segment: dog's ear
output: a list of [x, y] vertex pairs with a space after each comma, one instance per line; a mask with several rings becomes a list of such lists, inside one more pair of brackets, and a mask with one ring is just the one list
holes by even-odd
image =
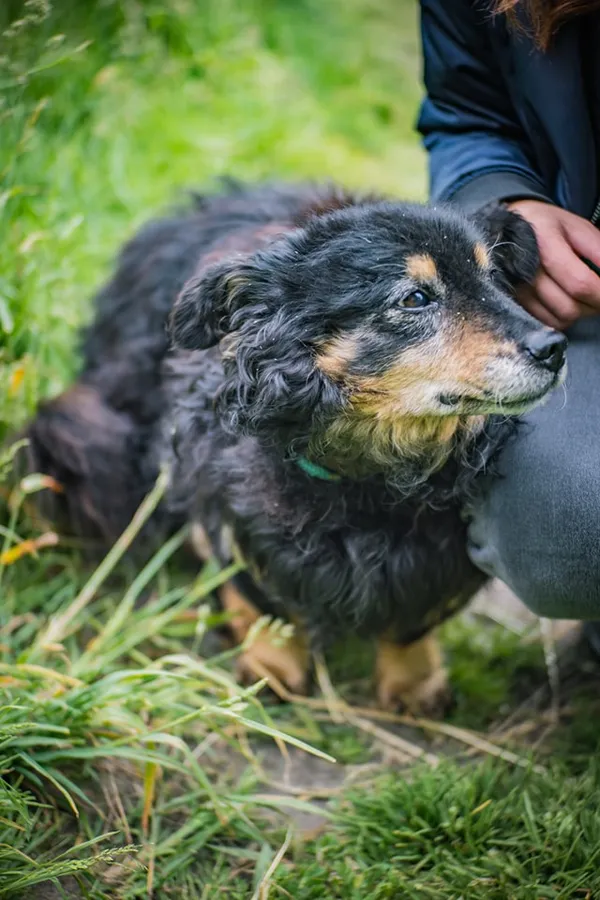
[[244, 337], [237, 342], [235, 353], [224, 359], [226, 378], [217, 399], [217, 407], [227, 428], [237, 434], [257, 437], [287, 449], [293, 445], [305, 447], [318, 422], [331, 419], [333, 412], [338, 412], [344, 401], [340, 389], [315, 366], [314, 355], [304, 338], [296, 320], [283, 313], [262, 317], [259, 311]]
[[478, 225], [483, 228], [491, 244], [491, 249], [494, 261], [511, 287], [516, 288], [520, 283], [532, 283], [539, 266], [539, 252], [534, 230], [524, 218], [508, 209], [505, 205], [495, 202], [480, 209], [474, 217]]
[[247, 278], [244, 272], [245, 258], [227, 260], [210, 265], [200, 273], [194, 276], [185, 284], [176, 301], [170, 316], [168, 328], [173, 345], [179, 349], [190, 350], [206, 349], [218, 343], [229, 330], [231, 316], [239, 306], [242, 301], [243, 290], [247, 283]]

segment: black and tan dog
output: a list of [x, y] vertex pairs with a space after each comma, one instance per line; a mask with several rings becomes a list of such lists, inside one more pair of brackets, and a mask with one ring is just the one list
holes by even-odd
[[29, 466], [53, 475], [65, 488], [61, 498], [73, 529], [85, 536], [113, 541], [152, 484], [162, 459], [171, 463], [172, 490], [161, 514], [164, 530], [183, 520], [192, 523], [196, 547], [227, 563], [235, 543], [248, 563], [248, 572], [223, 588], [221, 596], [240, 642], [262, 611], [284, 613], [299, 625], [295, 639], [282, 650], [260, 636], [240, 661], [245, 674], [268, 670], [296, 691], [306, 690], [311, 647], [349, 631], [378, 638], [377, 687], [380, 704], [433, 711], [447, 695], [447, 683], [431, 628], [463, 606], [485, 578], [467, 558], [462, 513], [477, 480], [512, 429], [513, 417], [541, 400], [562, 377], [565, 338], [537, 323], [510, 298], [516, 283], [533, 278], [539, 257], [529, 225], [500, 206], [489, 210], [475, 223], [456, 211], [350, 197], [334, 190], [309, 187], [230, 188], [218, 196], [198, 199], [191, 211], [150, 225], [125, 247], [114, 276], [98, 295], [96, 317], [83, 342], [84, 366], [76, 386], [41, 409], [29, 432]]

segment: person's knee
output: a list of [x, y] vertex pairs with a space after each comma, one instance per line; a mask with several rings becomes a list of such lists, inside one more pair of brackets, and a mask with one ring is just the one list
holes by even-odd
[[512, 458], [508, 477], [492, 483], [473, 510], [473, 519], [469, 529], [469, 551], [473, 562], [489, 574], [502, 579], [532, 611], [542, 617], [584, 619], [600, 618], [600, 473], [598, 467], [581, 458], [562, 459], [547, 445], [542, 448], [535, 442]]
[[583, 619], [597, 619], [600, 615], [600, 581], [591, 582], [589, 568], [577, 561], [568, 565], [557, 555], [553, 557], [549, 554], [539, 555], [531, 553], [524, 554], [520, 548], [516, 549], [512, 543], [505, 544], [500, 539], [494, 546], [469, 542], [469, 554], [473, 562], [487, 574], [504, 581], [526, 606], [538, 616], [548, 618]]
[[517, 577], [512, 580], [511, 588], [519, 598], [532, 612], [541, 617], [555, 619], [575, 619], [579, 620], [596, 619], [600, 613], [600, 587], [590, 584], [588, 574], [583, 567], [573, 567], [568, 570], [562, 565], [546, 566], [542, 572], [533, 564], [528, 572], [516, 573]]

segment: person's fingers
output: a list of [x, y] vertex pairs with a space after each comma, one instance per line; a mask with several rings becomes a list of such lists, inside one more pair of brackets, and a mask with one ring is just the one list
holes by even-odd
[[539, 302], [561, 323], [562, 327], [567, 327], [572, 324], [580, 317], [598, 314], [596, 310], [583, 302], [578, 302], [571, 296], [545, 272], [541, 271], [534, 282], [534, 288]]
[[600, 269], [600, 230], [588, 221], [578, 216], [573, 215], [569, 215], [568, 219], [562, 224], [568, 241], [575, 252], [579, 257], [584, 257], [588, 259], [596, 266]]
[[[600, 309], [600, 279], [578, 256], [563, 234], [558, 230], [553, 229], [538, 239], [542, 267], [550, 281], [544, 283], [544, 288], [548, 287], [549, 282], [553, 283], [573, 302], [583, 303], [593, 308]], [[561, 298], [555, 288], [548, 289], [557, 305], [565, 308], [564, 319], [573, 321], [577, 316], [573, 316], [568, 304]], [[536, 285], [541, 300], [543, 291]]]
[[523, 285], [517, 290], [516, 298], [520, 305], [535, 318], [542, 323], [557, 330], [563, 330], [566, 326], [543, 305], [538, 298], [534, 289], [527, 285]]
[[576, 302], [567, 294], [546, 273], [540, 272], [533, 286], [523, 285], [517, 292], [517, 300], [528, 312], [543, 323], [560, 330], [567, 328], [579, 318], [598, 314], [597, 310], [584, 304]]
[[522, 200], [511, 204], [511, 208], [529, 221], [535, 231], [540, 255], [540, 268], [530, 291], [521, 290], [519, 299], [522, 305], [543, 322], [564, 328], [580, 317], [597, 314], [600, 310], [600, 273], [593, 270], [584, 259], [600, 269], [600, 232], [588, 221], [559, 207], [538, 201]]

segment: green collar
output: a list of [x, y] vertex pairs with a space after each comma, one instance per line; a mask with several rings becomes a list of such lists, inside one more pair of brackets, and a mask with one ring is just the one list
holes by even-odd
[[294, 461], [303, 471], [312, 477], [325, 481], [336, 482], [341, 481], [341, 476], [309, 460], [304, 456], [297, 456]]

